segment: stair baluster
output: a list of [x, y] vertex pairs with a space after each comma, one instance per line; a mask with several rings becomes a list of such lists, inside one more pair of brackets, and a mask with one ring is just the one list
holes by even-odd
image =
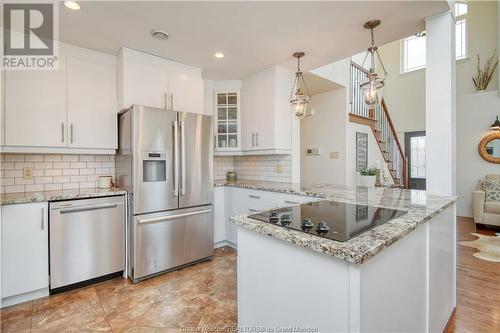
[[368, 109], [364, 103], [363, 96], [358, 84], [367, 77], [368, 70], [351, 61], [351, 90], [350, 94], [351, 104], [351, 110], [350, 114], [356, 117], [350, 117], [351, 121], [355, 121], [370, 126], [377, 141], [390, 174], [396, 186], [408, 188], [408, 179], [407, 160], [405, 156], [396, 131], [386, 104], [382, 97], [380, 104], [376, 106], [375, 110]]

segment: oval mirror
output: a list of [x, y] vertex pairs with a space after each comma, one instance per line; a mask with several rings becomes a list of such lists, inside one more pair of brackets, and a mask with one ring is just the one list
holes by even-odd
[[495, 132], [483, 138], [480, 143], [478, 147], [479, 153], [483, 159], [489, 162], [494, 163], [500, 164], [500, 132]]

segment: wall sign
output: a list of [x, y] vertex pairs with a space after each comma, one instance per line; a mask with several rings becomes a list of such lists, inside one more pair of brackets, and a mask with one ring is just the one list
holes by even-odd
[[356, 171], [358, 172], [362, 170], [367, 168], [368, 158], [368, 133], [356, 132]]

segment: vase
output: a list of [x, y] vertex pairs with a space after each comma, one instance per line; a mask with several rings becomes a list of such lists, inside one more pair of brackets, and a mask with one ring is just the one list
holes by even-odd
[[362, 186], [371, 187], [375, 187], [376, 180], [376, 176], [375, 175], [371, 176], [365, 176], [361, 175], [360, 178], [361, 187]]

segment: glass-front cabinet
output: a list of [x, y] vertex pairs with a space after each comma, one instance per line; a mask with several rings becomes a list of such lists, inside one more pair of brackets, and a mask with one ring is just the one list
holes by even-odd
[[240, 151], [241, 147], [240, 140], [241, 136], [240, 115], [240, 91], [215, 91], [214, 94], [215, 103], [214, 107], [215, 121], [215, 153], [225, 154]]

